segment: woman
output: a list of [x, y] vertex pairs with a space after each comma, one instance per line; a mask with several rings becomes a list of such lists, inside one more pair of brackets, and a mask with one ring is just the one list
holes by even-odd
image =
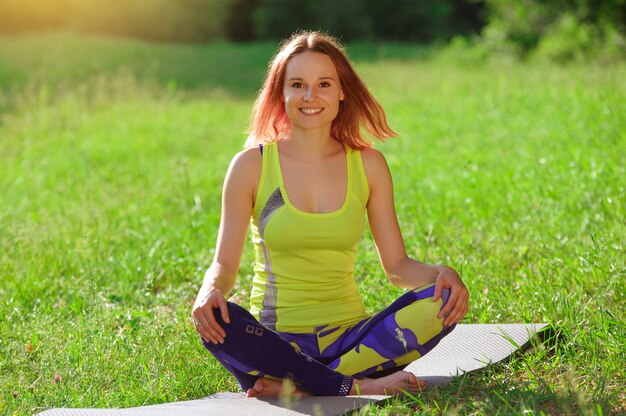
[[[384, 157], [362, 137], [361, 126], [379, 140], [396, 135], [387, 124], [384, 112], [354, 71], [342, 48], [331, 38], [317, 32], [301, 32], [285, 42], [270, 64], [264, 85], [255, 103], [247, 148], [234, 157], [224, 182], [222, 216], [214, 260], [206, 273], [192, 312], [193, 320], [206, 348], [235, 376], [249, 397], [279, 395], [283, 379], [294, 380], [299, 395], [395, 394], [422, 391], [426, 383], [399, 369], [431, 350], [467, 312], [469, 294], [458, 274], [449, 267], [421, 263], [407, 256], [395, 212], [391, 176]], [[387, 309], [372, 317], [367, 316], [353, 276], [356, 249], [363, 232], [366, 214], [382, 265], [393, 285], [410, 289]], [[234, 286], [250, 220], [255, 251], [255, 272], [251, 297], [251, 313], [225, 299]]]

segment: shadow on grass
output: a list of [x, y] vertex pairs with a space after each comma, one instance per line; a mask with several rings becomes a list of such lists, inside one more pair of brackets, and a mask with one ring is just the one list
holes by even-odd
[[504, 379], [487, 371], [479, 374], [471, 374], [457, 379], [449, 386], [435, 388], [414, 397], [396, 398], [380, 402], [377, 407], [384, 407], [392, 413], [404, 414], [408, 411], [417, 414], [543, 414], [549, 415], [608, 414], [618, 412], [620, 409], [612, 409], [608, 398], [601, 402], [595, 402], [564, 384], [557, 390], [551, 388], [548, 382], [542, 379], [524, 380]]
[[506, 359], [452, 379], [451, 384], [435, 387], [421, 394], [379, 402], [376, 406], [382, 406], [391, 413], [403, 414], [408, 411], [418, 414], [542, 414], [586, 415], [619, 413], [624, 409], [616, 408], [617, 401], [603, 391], [594, 391], [593, 397], [584, 393], [574, 372], [560, 374], [547, 372], [538, 364], [562, 355], [557, 352], [568, 339], [568, 333], [559, 326], [548, 325]]

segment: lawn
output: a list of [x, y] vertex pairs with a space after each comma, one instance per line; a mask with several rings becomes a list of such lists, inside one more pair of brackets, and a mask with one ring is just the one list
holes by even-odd
[[[122, 407], [200, 398], [219, 391], [238, 391], [237, 383], [202, 347], [191, 324], [190, 310], [203, 273], [210, 263], [219, 222], [221, 185], [230, 159], [242, 146], [251, 105], [275, 45], [214, 43], [207, 45], [152, 44], [112, 38], [85, 38], [63, 33], [0, 39], [0, 414], [23, 415], [54, 407]], [[365, 414], [447, 413], [474, 414], [604, 414], [626, 412], [625, 294], [626, 112], [626, 63], [580, 63], [558, 66], [539, 62], [519, 63], [503, 60], [482, 63], [445, 57], [418, 46], [357, 44], [348, 48], [359, 72], [386, 109], [390, 123], [401, 136], [376, 145], [386, 156], [394, 177], [398, 215], [410, 254], [423, 261], [449, 264], [460, 272], [473, 295], [465, 323], [549, 322], [562, 330], [560, 341], [550, 349], [541, 349], [416, 397], [366, 409]], [[387, 283], [368, 233], [362, 241], [357, 264], [358, 282], [369, 312], [380, 310], [403, 292]], [[234, 298], [246, 306], [252, 272], [252, 246], [247, 245]]]

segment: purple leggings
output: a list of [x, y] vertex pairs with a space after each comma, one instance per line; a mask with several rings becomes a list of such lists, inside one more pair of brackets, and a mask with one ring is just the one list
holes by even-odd
[[202, 340], [204, 345], [222, 365], [234, 375], [244, 391], [252, 387], [259, 377], [267, 376], [280, 379], [291, 378], [298, 387], [317, 395], [339, 396], [348, 395], [354, 378], [375, 377], [399, 370], [435, 347], [440, 340], [455, 327], [444, 327], [436, 315], [447, 302], [450, 292], [444, 289], [441, 301], [433, 302], [434, 285], [427, 285], [407, 292], [383, 311], [371, 317], [350, 325], [332, 326], [326, 325], [315, 328], [314, 333], [285, 333], [271, 330], [261, 324], [245, 309], [228, 301], [230, 324], [224, 322], [218, 309], [213, 310], [216, 320], [227, 333], [223, 344], [215, 344]]

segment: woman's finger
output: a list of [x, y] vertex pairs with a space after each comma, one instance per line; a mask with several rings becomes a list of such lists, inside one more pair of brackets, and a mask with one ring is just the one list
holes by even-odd
[[433, 299], [433, 302], [435, 302], [440, 299], [442, 290], [443, 290], [443, 285], [441, 281], [442, 280], [437, 279], [436, 281]]
[[455, 316], [455, 309], [457, 308], [458, 302], [460, 299], [460, 295], [455, 290], [450, 296], [447, 303], [444, 308], [443, 307], [438, 316], [444, 318], [443, 324], [447, 326], [452, 322]]
[[215, 344], [220, 343], [221, 345], [224, 341], [222, 337], [220, 336], [218, 332], [211, 328], [207, 330], [207, 331]]
[[194, 316], [194, 324], [197, 331], [204, 340], [211, 342], [215, 342], [216, 341], [211, 335], [208, 331], [209, 326], [208, 323], [202, 314], [197, 314], [199, 315]]
[[220, 325], [215, 319], [215, 308], [219, 308], [219, 304], [217, 305], [211, 305], [209, 304], [204, 306], [202, 310], [203, 314], [207, 321], [210, 327], [213, 328], [221, 334], [226, 336], [226, 334]]
[[195, 316], [193, 318], [193, 323], [196, 330], [203, 340], [215, 343], [216, 340], [213, 338], [205, 328], [203, 324], [202, 324], [197, 320]]
[[468, 310], [468, 298], [467, 294], [463, 293], [459, 298], [456, 304], [453, 309], [444, 322], [445, 325], [451, 325], [460, 321], [466, 314]]
[[[212, 313], [212, 309], [210, 309], [210, 312], [202, 314], [203, 313], [198, 314], [196, 321], [199, 325], [199, 326], [209, 338], [212, 342], [217, 343], [223, 343], [223, 337], [219, 331], [222, 328], [216, 323]], [[208, 314], [208, 319], [206, 318]], [[217, 326], [217, 328], [214, 327]]]
[[208, 333], [203, 327], [199, 326], [199, 323], [196, 324], [196, 329], [201, 338], [207, 342], [209, 342], [216, 343], [218, 341]]
[[212, 308], [210, 308], [205, 312], [204, 316], [208, 322], [207, 321], [208, 327], [207, 329], [211, 329], [217, 332], [219, 337], [223, 342], [223, 337], [225, 336], [225, 332], [221, 326], [219, 325], [215, 319]]
[[[225, 323], [230, 324], [229, 313], [227, 304], [226, 300], [223, 297], [219, 299], [219, 307], [222, 318]], [[224, 331], [224, 336], [226, 335]]]
[[206, 328], [203, 326], [197, 326], [198, 331], [203, 338], [215, 344], [219, 343], [223, 343], [223, 340], [215, 330], [209, 327], [210, 328]]
[[439, 318], [444, 318], [450, 312], [457, 302], [458, 296], [459, 298], [458, 290], [452, 289], [451, 287], [450, 294], [450, 295], [446, 304], [440, 311], [437, 316]]

